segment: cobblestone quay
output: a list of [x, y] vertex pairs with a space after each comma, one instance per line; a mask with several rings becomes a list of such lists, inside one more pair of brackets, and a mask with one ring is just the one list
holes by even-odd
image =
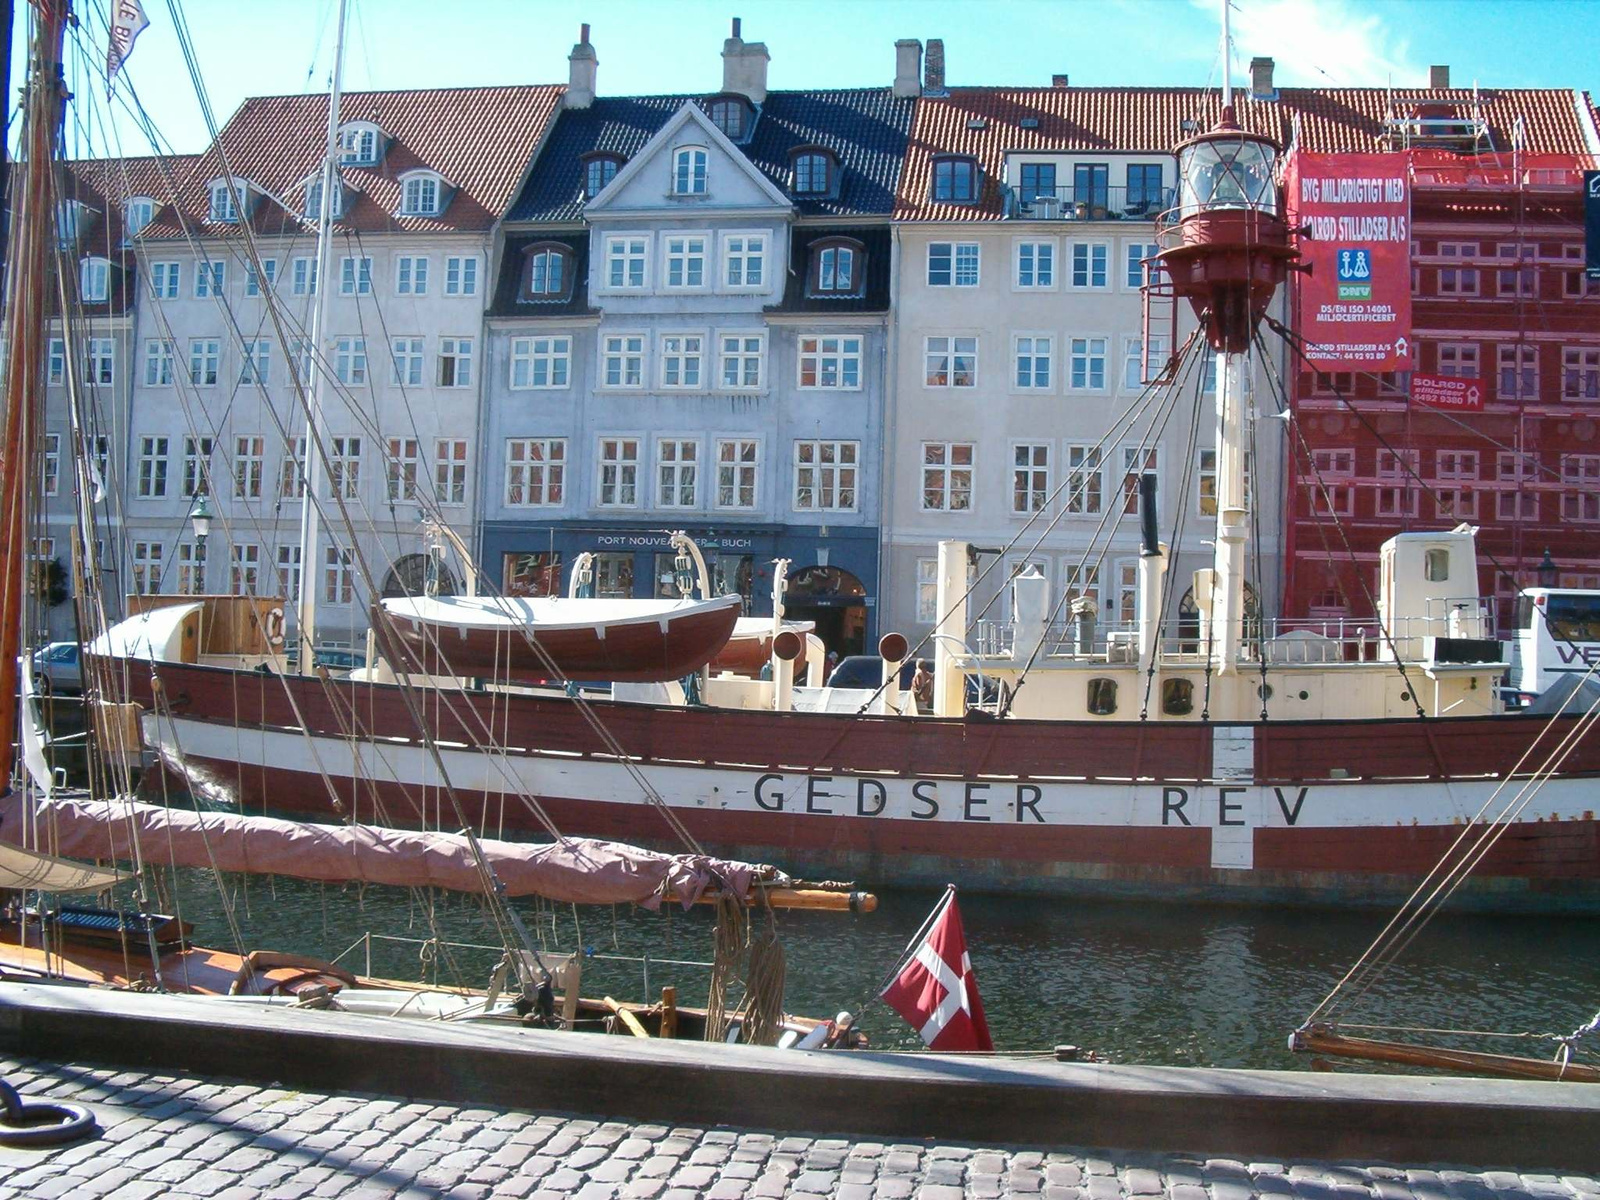
[[541, 1200], [949, 1200], [1021, 1197], [1025, 1200], [1252, 1200], [1600, 1200], [1600, 1182], [1588, 1175], [1454, 1169], [1433, 1164], [1253, 1162], [1188, 1155], [1136, 1154], [1070, 1148], [874, 1142], [728, 1127], [702, 1128], [585, 1119], [563, 1114], [415, 1103], [393, 1096], [327, 1094], [176, 1074], [17, 1059], [0, 1061], [0, 1072], [30, 1097], [70, 1100], [90, 1106], [103, 1127], [99, 1138], [53, 1150], [0, 1150], [0, 1198], [9, 1199], [186, 1197], [375, 1200], [391, 1197], [535, 1197]]

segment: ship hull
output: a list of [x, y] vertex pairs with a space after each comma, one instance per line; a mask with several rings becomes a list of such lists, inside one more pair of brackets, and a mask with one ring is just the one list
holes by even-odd
[[[706, 849], [775, 862], [796, 873], [850, 877], [869, 887], [956, 883], [975, 891], [1255, 903], [1394, 905], [1455, 845], [1472, 845], [1482, 834], [1476, 815], [1524, 805], [1463, 886], [1453, 907], [1495, 911], [1600, 912], [1600, 746], [1580, 742], [1563, 772], [1534, 793], [1495, 781], [1533, 745], [1529, 770], [1555, 745], [1564, 724], [1521, 717], [1203, 725], [1191, 724], [941, 720], [708, 710], [602, 703], [594, 709], [661, 798]], [[173, 715], [145, 717], [147, 740], [181, 747], [188, 770], [247, 808], [328, 819], [337, 812], [314, 763], [327, 772], [346, 816], [449, 829], [467, 821], [493, 834], [542, 829], [539, 809], [564, 832], [667, 844], [669, 825], [570, 700], [457, 692], [427, 698], [428, 719], [438, 732], [447, 790], [433, 754], [415, 737], [398, 689], [382, 685], [290, 680], [304, 724], [295, 719], [278, 678], [167, 663], [160, 670]], [[469, 726], [495, 729], [504, 754], [475, 751]]]

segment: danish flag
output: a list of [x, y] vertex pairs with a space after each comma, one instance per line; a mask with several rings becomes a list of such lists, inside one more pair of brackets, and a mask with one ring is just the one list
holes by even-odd
[[993, 1051], [992, 1044], [966, 944], [954, 886], [949, 887], [904, 966], [879, 996], [914, 1028], [931, 1049], [942, 1051]]

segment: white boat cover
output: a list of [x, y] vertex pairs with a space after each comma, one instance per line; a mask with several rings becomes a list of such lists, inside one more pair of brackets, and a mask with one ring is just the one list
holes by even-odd
[[724, 595], [707, 600], [538, 597], [454, 596], [391, 597], [380, 600], [382, 608], [392, 617], [428, 625], [478, 630], [527, 629], [532, 631], [587, 630], [605, 626], [661, 621], [699, 611], [713, 611], [743, 604], [738, 595]]
[[88, 652], [95, 655], [158, 662], [179, 660], [181, 656], [182, 624], [188, 617], [204, 608], [202, 601], [160, 607], [126, 618], [95, 638], [88, 648]]
[[[87, 858], [131, 860], [129, 828], [135, 829], [148, 862], [327, 881], [434, 887], [480, 894], [484, 889], [465, 836], [364, 825], [325, 825], [227, 813], [201, 813], [123, 800], [56, 799], [33, 802], [31, 819], [21, 795], [0, 798], [0, 842], [19, 844], [28, 819], [56, 853]], [[668, 854], [598, 839], [568, 838], [556, 843], [518, 843], [489, 839], [478, 841], [495, 873], [510, 896], [539, 895], [556, 902], [592, 904], [634, 903], [654, 909], [668, 893], [687, 907], [714, 885], [746, 900], [756, 882], [786, 885], [792, 881], [772, 867], [688, 854]]]
[[0, 888], [62, 893], [103, 890], [115, 884], [121, 877], [117, 871], [88, 865], [0, 843]]

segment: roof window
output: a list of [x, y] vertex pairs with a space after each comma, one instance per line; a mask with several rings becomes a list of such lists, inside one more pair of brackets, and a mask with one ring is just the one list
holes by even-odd
[[978, 165], [973, 158], [959, 156], [939, 156], [933, 160], [932, 200], [959, 203], [972, 203], [978, 199]]
[[820, 147], [800, 147], [791, 153], [792, 175], [792, 192], [798, 196], [825, 196], [835, 194], [837, 189], [838, 169], [837, 163], [832, 153]]
[[377, 164], [380, 159], [385, 139], [379, 127], [369, 122], [354, 122], [346, 125], [339, 131], [338, 140], [340, 155], [339, 160], [342, 165], [361, 166], [371, 166]]
[[432, 171], [416, 171], [401, 178], [402, 196], [400, 215], [411, 216], [438, 216], [443, 210], [446, 198], [446, 188], [442, 177]]
[[586, 156], [583, 165], [584, 195], [586, 199], [593, 199], [614, 179], [623, 162], [622, 156], [611, 153], [603, 152]]

